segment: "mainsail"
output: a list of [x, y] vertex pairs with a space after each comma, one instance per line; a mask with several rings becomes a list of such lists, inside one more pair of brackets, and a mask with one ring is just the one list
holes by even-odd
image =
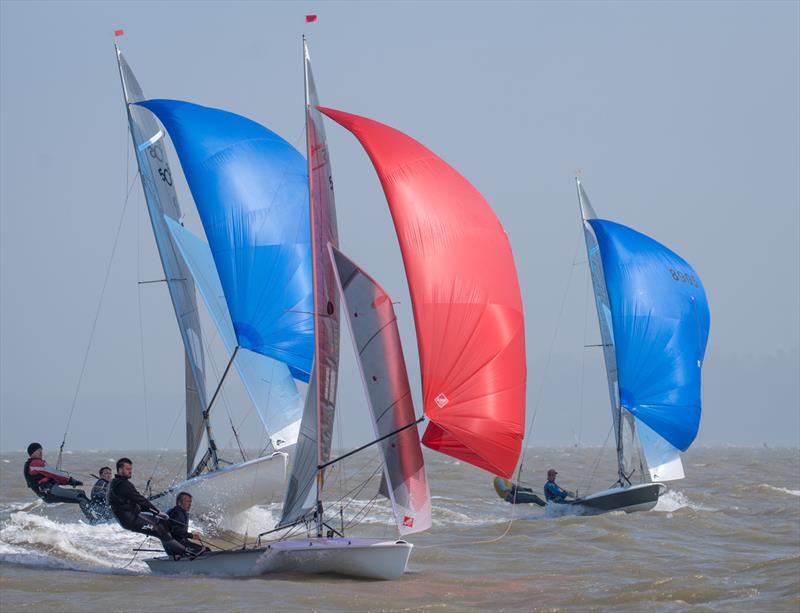
[[516, 467], [524, 434], [526, 366], [522, 301], [514, 262], [507, 236], [485, 199], [454, 169], [415, 140], [383, 124], [345, 112], [320, 107], [321, 111], [352, 132], [365, 148], [383, 185], [399, 240], [413, 304], [421, 364], [424, 412], [431, 421], [422, 440], [427, 446], [508, 478]]
[[[245, 349], [240, 349], [236, 356], [235, 365], [243, 383], [269, 435], [273, 448], [277, 450], [296, 443], [302, 408], [302, 401], [296, 385], [286, 365], [261, 354]], [[229, 352], [233, 353], [238, 343], [211, 252], [207, 243], [173, 220], [167, 219], [168, 226], [194, 279], [223, 342]]]
[[619, 400], [619, 390], [610, 301], [605, 281], [601, 256], [594, 232], [587, 220], [595, 219], [596, 215], [580, 181], [576, 180], [583, 224], [584, 236], [599, 324], [610, 401], [617, 454], [619, 478], [622, 483], [631, 472], [633, 463], [630, 456], [633, 449], [635, 425], [631, 414], [623, 414]]
[[335, 279], [327, 245], [338, 246], [338, 237], [331, 165], [322, 118], [317, 108], [318, 100], [307, 47], [304, 40], [304, 59], [309, 209], [310, 210], [313, 271], [313, 314], [315, 348], [313, 370], [305, 405], [280, 525], [288, 525], [306, 516], [315, 509], [320, 498], [324, 474], [319, 467], [329, 459], [332, 439], [339, 365], [339, 311]]
[[653, 480], [680, 479], [683, 475], [678, 452], [687, 450], [698, 433], [701, 411], [701, 371], [710, 325], [710, 316], [706, 296], [699, 276], [685, 260], [653, 239], [621, 224], [596, 218], [586, 220], [596, 238], [608, 293], [617, 370], [620, 406], [635, 419], [640, 440]]
[[340, 251], [331, 246], [331, 252], [355, 347], [356, 356], [368, 402], [383, 465], [387, 494], [391, 501], [398, 529], [402, 535], [425, 530], [431, 526], [431, 503], [409, 382], [394, 310], [391, 299], [379, 284]]
[[130, 129], [147, 207], [165, 278], [178, 323], [185, 350], [186, 428], [186, 460], [187, 474], [191, 474], [196, 466], [198, 451], [205, 431], [203, 413], [206, 406], [206, 393], [202, 336], [193, 282], [167, 227], [165, 219], [180, 220], [181, 213], [174, 187], [163, 139], [164, 134], [150, 112], [132, 104], [145, 99], [142, 91], [131, 69], [120, 51], [116, 48], [118, 63], [127, 110]]

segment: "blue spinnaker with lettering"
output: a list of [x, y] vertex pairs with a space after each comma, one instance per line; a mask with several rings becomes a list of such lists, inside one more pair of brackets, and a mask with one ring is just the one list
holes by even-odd
[[710, 316], [705, 291], [697, 273], [683, 258], [651, 238], [626, 226], [606, 220], [590, 219], [602, 254], [603, 269], [611, 307], [621, 405], [677, 448], [684, 451], [692, 444], [698, 432], [701, 414], [701, 370], [709, 332]]
[[173, 100], [156, 99], [140, 102], [160, 119], [171, 136], [196, 205], [212, 252], [239, 346], [286, 363], [294, 377], [304, 381], [309, 380], [314, 350], [312, 275], [308, 197], [308, 170], [305, 158], [283, 138], [256, 122], [226, 111]]

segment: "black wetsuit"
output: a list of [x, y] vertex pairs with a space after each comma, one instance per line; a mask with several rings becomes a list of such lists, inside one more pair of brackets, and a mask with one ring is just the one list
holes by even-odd
[[170, 531], [175, 540], [181, 544], [191, 553], [196, 555], [206, 550], [204, 546], [190, 541], [191, 536], [189, 530], [189, 515], [184, 509], [177, 505], [166, 512], [170, 519], [169, 524]]
[[108, 493], [108, 501], [114, 515], [122, 527], [131, 531], [159, 538], [166, 552], [170, 555], [182, 555], [186, 553], [185, 547], [176, 541], [172, 536], [165, 521], [155, 517], [145, 517], [141, 512], [149, 512], [157, 515], [160, 511], [146, 498], [139, 493], [128, 478], [117, 474], [110, 483]]
[[504, 500], [513, 504], [536, 504], [540, 506], [545, 506], [545, 503], [535, 494], [531, 488], [524, 487], [516, 485], [512, 485], [511, 489]]

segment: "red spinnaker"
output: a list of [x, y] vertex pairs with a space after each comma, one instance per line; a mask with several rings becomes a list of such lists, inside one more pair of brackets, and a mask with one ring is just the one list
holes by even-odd
[[518, 460], [524, 433], [526, 374], [523, 309], [515, 265], [507, 235], [485, 199], [458, 172], [418, 142], [391, 127], [360, 116], [320, 107], [320, 111], [353, 133], [368, 153], [381, 181], [392, 214], [403, 257], [414, 310], [421, 365], [424, 411], [430, 421], [422, 440], [429, 447], [505, 477], [511, 477]]

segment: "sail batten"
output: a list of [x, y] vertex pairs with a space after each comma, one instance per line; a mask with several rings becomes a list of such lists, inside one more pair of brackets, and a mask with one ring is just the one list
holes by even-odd
[[511, 249], [505, 232], [486, 201], [457, 171], [415, 140], [398, 131], [370, 119], [323, 107], [320, 111], [352, 132], [364, 147], [377, 172], [387, 198], [400, 245], [412, 300], [418, 341], [423, 388], [423, 409], [430, 422], [422, 439], [425, 445], [506, 477], [511, 476], [519, 457], [524, 430], [526, 368], [522, 301]]

